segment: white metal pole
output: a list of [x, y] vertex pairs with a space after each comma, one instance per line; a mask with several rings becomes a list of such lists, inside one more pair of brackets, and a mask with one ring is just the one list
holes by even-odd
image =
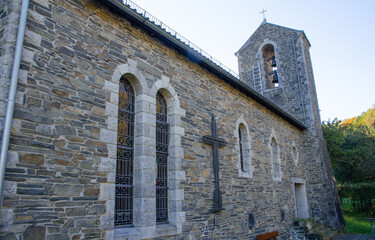
[[3, 196], [2, 196], [4, 181], [7, 158], [9, 145], [11, 127], [14, 109], [16, 91], [17, 87], [21, 58], [22, 51], [26, 25], [28, 8], [29, 4], [29, 0], [23, 0], [21, 10], [19, 25], [17, 36], [16, 47], [15, 52], [12, 69], [10, 84], [9, 92], [7, 102], [7, 106], [4, 123], [4, 127], [3, 132], [1, 145], [0, 166], [0, 206], [2, 206]]

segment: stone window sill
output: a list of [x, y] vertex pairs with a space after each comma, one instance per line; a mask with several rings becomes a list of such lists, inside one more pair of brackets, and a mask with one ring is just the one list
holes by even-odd
[[275, 90], [281, 89], [281, 86], [277, 86], [279, 87], [276, 87], [264, 89], [264, 92], [274, 91]]
[[178, 229], [177, 227], [170, 224], [161, 224], [159, 225], [143, 227], [130, 227], [118, 228], [114, 230], [114, 239], [121, 239], [125, 238], [134, 239], [139, 239], [152, 238], [165, 237], [174, 235], [178, 235]]
[[251, 171], [241, 171], [240, 169], [239, 173], [239, 177], [242, 178], [253, 178], [253, 172]]

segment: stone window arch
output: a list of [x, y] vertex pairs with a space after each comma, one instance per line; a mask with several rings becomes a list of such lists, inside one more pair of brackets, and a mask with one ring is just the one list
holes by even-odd
[[[107, 178], [107, 182], [100, 183], [100, 193], [99, 198], [106, 205], [106, 214], [101, 216], [100, 227], [106, 234], [110, 238], [142, 239], [159, 238], [177, 235], [182, 233], [182, 224], [185, 220], [185, 213], [182, 209], [182, 203], [184, 199], [184, 193], [180, 181], [185, 180], [185, 172], [181, 170], [181, 160], [183, 156], [183, 151], [181, 145], [181, 138], [184, 134], [181, 118], [185, 116], [185, 111], [181, 109], [178, 97], [168, 77], [163, 76], [150, 87], [138, 66], [138, 62], [129, 59], [127, 64], [123, 64], [116, 67], [111, 80], [105, 80], [104, 89], [107, 97], [105, 113], [107, 117], [106, 121], [107, 127], [100, 129], [100, 141], [107, 145], [108, 155], [101, 157], [99, 169]], [[116, 200], [116, 171], [117, 149], [118, 116], [120, 93], [119, 87], [120, 81], [125, 77], [133, 87], [135, 104], [134, 109], [134, 150], [133, 173], [133, 222], [127, 226], [115, 226]], [[156, 224], [156, 192], [155, 188], [156, 178], [156, 100], [158, 91], [164, 96], [167, 107], [167, 116], [169, 127], [168, 158], [168, 221], [163, 224]]]
[[236, 128], [234, 134], [237, 140], [236, 146], [237, 158], [237, 167], [239, 174], [240, 177], [250, 178], [254, 177], [253, 176], [254, 167], [251, 164], [251, 159], [252, 155], [251, 148], [251, 137], [249, 133], [249, 129], [245, 121], [242, 116], [237, 122], [236, 124]]
[[[168, 214], [168, 225], [173, 226], [177, 232], [182, 232], [182, 223], [185, 217], [185, 213], [182, 210], [182, 202], [184, 198], [184, 194], [183, 189], [180, 188], [180, 180], [185, 180], [185, 172], [181, 171], [181, 162], [183, 155], [183, 150], [181, 146], [181, 139], [184, 134], [184, 130], [182, 127], [181, 117], [185, 114], [184, 110], [180, 108], [180, 103], [177, 94], [167, 78], [164, 78], [156, 82], [150, 91], [151, 96], [159, 97], [157, 96], [163, 96], [167, 107], [165, 113], [169, 128], [168, 135], [169, 140], [167, 146], [168, 150], [167, 173], [168, 188], [167, 192], [168, 200], [167, 198]], [[155, 104], [155, 113], [159, 112], [157, 107]], [[167, 224], [159, 224], [158, 227], [162, 227]]]
[[169, 134], [168, 114], [167, 109], [167, 104], [166, 100], [162, 94], [158, 91], [156, 98], [156, 223], [168, 223], [168, 156]]
[[278, 77], [277, 61], [275, 53], [275, 48], [273, 44], [268, 43], [263, 46], [261, 50], [261, 54], [263, 62], [263, 68], [265, 83], [265, 89], [271, 89], [279, 86]]
[[126, 75], [125, 75], [120, 78], [119, 89], [118, 114], [117, 143], [116, 177], [115, 182], [116, 186], [115, 193], [115, 226], [128, 226], [133, 224], [133, 198], [134, 178], [133, 180], [134, 171], [133, 167], [134, 163], [134, 133], [135, 97], [133, 88]]
[[271, 139], [269, 147], [270, 147], [271, 163], [271, 169], [272, 179], [277, 181], [281, 181], [282, 175], [281, 166], [280, 151], [276, 138], [273, 136]]
[[299, 153], [297, 148], [295, 142], [292, 143], [291, 152], [292, 158], [295, 165], [299, 164], [298, 163], [299, 157]]
[[244, 150], [245, 150], [244, 137], [245, 132], [243, 131], [245, 130], [243, 125], [242, 123], [239, 127], [239, 139], [238, 137], [239, 144], [240, 160], [241, 171], [245, 171], [244, 164], [244, 159], [245, 155]]

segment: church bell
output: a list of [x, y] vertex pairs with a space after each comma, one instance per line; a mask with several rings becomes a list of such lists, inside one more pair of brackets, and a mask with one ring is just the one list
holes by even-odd
[[275, 56], [272, 57], [271, 67], [276, 67], [277, 66]]
[[278, 76], [277, 71], [273, 71], [273, 76], [272, 83], [278, 83]]

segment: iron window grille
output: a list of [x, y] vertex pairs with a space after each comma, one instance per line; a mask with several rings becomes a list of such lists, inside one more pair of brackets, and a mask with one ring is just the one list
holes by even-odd
[[238, 131], [239, 131], [239, 140], [240, 156], [240, 160], [241, 170], [244, 171], [244, 164], [243, 149], [243, 138], [241, 128], [241, 126]]
[[123, 76], [120, 81], [119, 92], [118, 123], [117, 157], [116, 174], [115, 201], [115, 227], [124, 226], [131, 226], [133, 223], [133, 173], [134, 151], [134, 91], [129, 81]]
[[168, 155], [169, 129], [169, 125], [167, 121], [167, 106], [166, 101], [162, 94], [158, 92], [157, 96], [156, 109], [156, 166], [157, 170], [156, 175], [156, 222], [160, 224], [161, 223], [168, 223]]

